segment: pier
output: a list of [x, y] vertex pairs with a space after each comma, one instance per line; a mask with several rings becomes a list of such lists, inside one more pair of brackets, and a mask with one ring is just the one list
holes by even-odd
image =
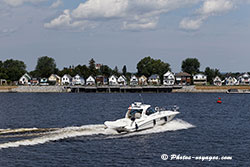
[[167, 93], [172, 92], [173, 89], [180, 89], [183, 87], [181, 86], [68, 86], [67, 89], [71, 91], [69, 92], [76, 93]]

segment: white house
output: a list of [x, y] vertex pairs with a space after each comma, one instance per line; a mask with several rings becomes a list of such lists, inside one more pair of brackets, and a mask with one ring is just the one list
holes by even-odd
[[123, 75], [121, 75], [118, 79], [117, 81], [119, 85], [127, 85], [127, 78]]
[[151, 75], [148, 79], [148, 83], [152, 85], [159, 85], [160, 83], [160, 78], [158, 74], [153, 74], [155, 75]]
[[206, 85], [207, 83], [207, 76], [203, 74], [196, 74], [195, 76], [194, 74], [193, 81], [194, 85]]
[[115, 75], [111, 75], [113, 76], [110, 76], [108, 80], [109, 80], [109, 85], [114, 85], [112, 86], [117, 85], [118, 85], [117, 77]]
[[138, 85], [138, 78], [134, 75], [133, 75], [130, 80], [130, 85], [134, 85], [132, 86]]
[[250, 83], [250, 75], [247, 73], [244, 74], [239, 77], [239, 84], [242, 85], [249, 85]]
[[31, 78], [26, 72], [19, 80], [19, 84], [22, 85], [29, 85], [30, 83]]
[[89, 86], [95, 85], [95, 79], [91, 76], [89, 76], [86, 80], [86, 85], [91, 85]]
[[73, 77], [72, 81], [72, 85], [84, 85], [85, 84], [85, 80], [79, 75], [78, 74], [74, 77]]
[[72, 77], [70, 75], [66, 74], [62, 77], [61, 83], [62, 82], [63, 85], [68, 85], [72, 83]]
[[236, 78], [234, 77], [228, 76], [230, 77], [225, 78], [224, 83], [228, 86], [238, 85], [237, 84], [238, 82]]
[[216, 76], [213, 80], [213, 84], [216, 86], [222, 86], [222, 81], [220, 77], [218, 76]]
[[163, 75], [163, 85], [169, 85], [167, 86], [171, 85], [174, 85], [175, 81], [175, 78], [174, 73], [173, 73], [169, 71], [167, 72]]

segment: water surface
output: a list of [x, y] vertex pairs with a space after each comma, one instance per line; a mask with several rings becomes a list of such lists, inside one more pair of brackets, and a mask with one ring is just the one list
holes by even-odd
[[[8, 167], [15, 166], [249, 166], [250, 126], [249, 127], [250, 118], [250, 95], [244, 94], [237, 95], [202, 93], [197, 94], [187, 93], [166, 93], [158, 94], [150, 93], [142, 94], [143, 102], [158, 106], [179, 105], [181, 113], [170, 123], [160, 127], [136, 133], [121, 135], [115, 132], [104, 128], [103, 122], [107, 120], [114, 120], [124, 116], [128, 107], [133, 101], [141, 101], [139, 94], [96, 94], [38, 93], [1, 93], [0, 98], [0, 166], [4, 166]], [[162, 154], [177, 154], [191, 156], [232, 156], [234, 160], [220, 161], [200, 161], [196, 160], [176, 161], [164, 161], [160, 158]], [[222, 97], [222, 104], [216, 104], [217, 97]]]

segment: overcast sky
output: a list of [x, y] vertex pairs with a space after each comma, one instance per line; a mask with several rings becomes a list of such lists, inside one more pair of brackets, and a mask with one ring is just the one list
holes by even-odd
[[192, 57], [198, 58], [201, 64], [201, 70], [208, 66], [213, 68], [217, 68], [224, 72], [238, 72], [250, 71], [250, 0], [0, 0], [0, 60], [13, 59], [21, 60], [25, 62], [28, 70], [34, 70], [38, 57], [45, 56], [53, 57], [56, 61], [57, 65], [60, 69], [68, 65], [88, 64], [89, 59], [94, 58], [97, 63], [106, 64], [113, 68], [117, 65], [120, 70], [125, 63], [129, 71], [135, 72], [138, 61], [147, 56], [167, 62], [171, 65], [171, 70], [178, 73], [181, 69], [181, 63], [185, 58]]

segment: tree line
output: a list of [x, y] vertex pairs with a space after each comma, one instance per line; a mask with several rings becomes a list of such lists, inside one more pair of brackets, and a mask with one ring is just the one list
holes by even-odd
[[[9, 82], [14, 81], [18, 81], [21, 76], [27, 72], [34, 78], [48, 78], [52, 74], [56, 74], [60, 76], [67, 74], [74, 76], [78, 74], [85, 78], [92, 76], [102, 75], [108, 77], [112, 75], [117, 75], [115, 76], [124, 75], [129, 78], [131, 77], [132, 73], [128, 72], [125, 64], [120, 72], [117, 66], [113, 69], [106, 65], [102, 65], [97, 70], [95, 61], [93, 58], [90, 60], [88, 65], [81, 65], [65, 67], [61, 70], [57, 68], [55, 60], [52, 58], [47, 56], [43, 56], [38, 58], [36, 66], [34, 70], [29, 72], [26, 70], [26, 66], [24, 62], [17, 60], [9, 59], [4, 62], [0, 60], [0, 79], [5, 79]], [[154, 74], [158, 74], [161, 78], [162, 81], [164, 75], [167, 71], [171, 71], [170, 64], [163, 61], [159, 59], [154, 59], [149, 56], [140, 60], [137, 64], [137, 73], [134, 75], [140, 76], [144, 75], [148, 77]], [[203, 74], [207, 75], [207, 79], [210, 84], [212, 84], [214, 78], [217, 76], [221, 77], [222, 79], [228, 76], [228, 75], [235, 76], [239, 75], [239, 73], [227, 73], [223, 75], [220, 73], [219, 69], [213, 69], [207, 66], [204, 71], [200, 71], [200, 63], [197, 58], [188, 58], [184, 60], [183, 59], [181, 68], [183, 72], [186, 72], [192, 75], [199, 73], [203, 73]]]

